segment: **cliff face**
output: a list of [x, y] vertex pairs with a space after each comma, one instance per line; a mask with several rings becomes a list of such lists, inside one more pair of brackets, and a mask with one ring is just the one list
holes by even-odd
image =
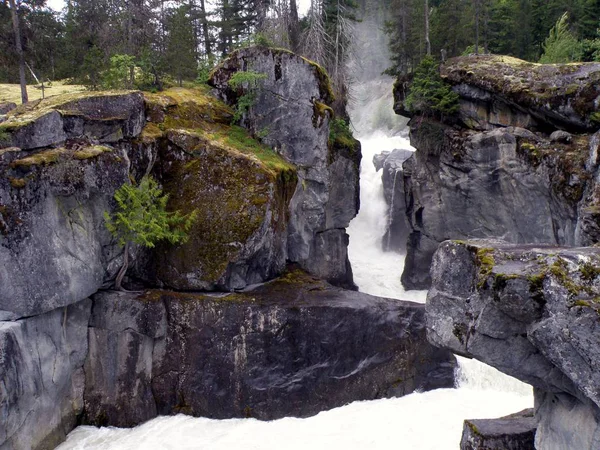
[[535, 440], [537, 449], [595, 449], [600, 445], [600, 399], [597, 388], [600, 381], [598, 320], [600, 287], [600, 251], [596, 248], [568, 248], [531, 246], [513, 246], [497, 241], [447, 241], [440, 246], [434, 257], [431, 271], [433, 282], [427, 301], [427, 319], [428, 338], [432, 343], [468, 357], [476, 358], [534, 386], [537, 429]]
[[[445, 239], [500, 238], [512, 243], [538, 243], [562, 245], [590, 245], [598, 240], [596, 183], [598, 164], [598, 121], [596, 105], [599, 93], [600, 64], [576, 64], [564, 66], [544, 66], [500, 56], [458, 57], [442, 67], [441, 74], [460, 96], [460, 111], [457, 117], [443, 121], [414, 117], [410, 123], [411, 143], [418, 150], [404, 165], [404, 182], [408, 217], [411, 229], [406, 266], [402, 278], [405, 287], [426, 288], [430, 285], [429, 268], [433, 252]], [[402, 110], [402, 89], [396, 89], [396, 108]]]
[[[216, 417], [260, 417], [303, 416], [359, 399], [377, 398], [453, 384], [453, 359], [449, 352], [432, 348], [425, 340], [423, 307], [376, 298], [335, 287], [320, 279], [353, 288], [344, 227], [357, 212], [359, 147], [351, 136], [330, 136], [327, 80], [317, 66], [286, 52], [256, 49], [240, 52], [229, 64], [242, 60], [267, 73], [269, 82], [246, 118], [250, 132], [232, 123], [234, 110], [209, 94], [209, 88], [171, 89], [154, 95], [135, 92], [85, 93], [36, 101], [8, 112], [0, 126], [0, 359], [0, 449], [53, 449], [80, 419], [87, 423], [132, 426], [159, 414], [183, 413]], [[198, 213], [187, 244], [177, 247], [137, 248], [129, 282], [150, 289], [142, 295], [106, 292], [122, 262], [122, 252], [105, 228], [103, 213], [113, 211], [115, 190], [127, 182], [137, 182], [146, 174], [154, 175], [169, 195], [168, 208]], [[244, 293], [230, 293], [280, 276], [295, 261], [306, 270], [289, 276]], [[271, 127], [261, 142], [250, 133], [267, 116]]]
[[297, 167], [298, 184], [291, 200], [288, 236], [288, 259], [299, 264], [308, 271], [343, 287], [353, 288], [351, 267], [347, 255], [348, 238], [345, 229], [358, 212], [359, 190], [360, 144], [350, 137], [349, 142], [340, 144], [339, 140], [331, 139], [329, 125], [333, 112], [329, 106], [333, 99], [327, 75], [318, 65], [286, 51], [263, 49], [238, 51], [213, 72], [210, 83], [218, 89], [221, 98], [233, 105], [248, 89], [233, 90], [228, 82], [237, 71], [251, 71], [267, 75], [257, 89], [255, 102], [244, 115], [243, 123], [255, 134], [262, 136], [261, 140]]

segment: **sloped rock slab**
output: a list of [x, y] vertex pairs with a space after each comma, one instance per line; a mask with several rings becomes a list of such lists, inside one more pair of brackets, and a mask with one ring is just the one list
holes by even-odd
[[464, 424], [462, 437], [460, 445], [460, 450], [536, 450], [534, 445], [536, 428], [537, 427], [533, 409], [529, 409], [516, 414], [502, 418], [496, 419], [465, 420]]
[[217, 418], [250, 417], [267, 420], [288, 416], [304, 417], [354, 401], [404, 395], [418, 389], [425, 390], [453, 386], [455, 359], [449, 352], [432, 347], [425, 338], [423, 305], [375, 297], [337, 288], [299, 272], [293, 272], [277, 280], [243, 293], [221, 296], [179, 293], [167, 291], [149, 291], [143, 294], [102, 293], [95, 296], [90, 332], [90, 354], [86, 364], [85, 423], [131, 426], [156, 414], [166, 415], [179, 413]]

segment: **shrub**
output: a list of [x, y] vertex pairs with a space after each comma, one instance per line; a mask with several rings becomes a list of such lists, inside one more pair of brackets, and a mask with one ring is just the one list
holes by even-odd
[[126, 183], [117, 190], [114, 197], [117, 203], [117, 208], [114, 214], [104, 213], [106, 227], [117, 240], [119, 245], [125, 247], [123, 265], [117, 276], [115, 283], [115, 289], [121, 289], [121, 284], [129, 264], [129, 248], [132, 243], [152, 248], [160, 241], [165, 240], [172, 244], [185, 242], [188, 238], [187, 233], [195, 219], [197, 214], [195, 210], [185, 216], [178, 211], [170, 212], [166, 210], [168, 195], [163, 194], [157, 182], [151, 176], [145, 176], [137, 187]]
[[234, 116], [234, 120], [238, 121], [243, 118], [244, 114], [253, 106], [256, 100], [257, 91], [261, 81], [268, 77], [264, 74], [251, 71], [238, 71], [229, 79], [228, 83], [231, 88], [237, 91], [242, 91], [243, 93], [238, 99], [236, 105]]
[[439, 66], [431, 56], [426, 56], [417, 67], [415, 71], [414, 76], [404, 103], [407, 110], [414, 114], [419, 114], [429, 116], [434, 116], [453, 115], [458, 111], [459, 105], [458, 101], [459, 95], [452, 91], [450, 86], [442, 80], [439, 74]]

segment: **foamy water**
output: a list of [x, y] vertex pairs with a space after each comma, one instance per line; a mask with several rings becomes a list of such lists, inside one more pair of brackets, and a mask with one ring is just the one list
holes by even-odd
[[[242, 450], [329, 450], [333, 449], [356, 450], [455, 450], [459, 444], [464, 419], [500, 417], [533, 406], [532, 388], [477, 361], [459, 358], [458, 388], [416, 393], [400, 398], [355, 403], [328, 411], [307, 419], [287, 418], [264, 423], [253, 419], [214, 420], [184, 416], [160, 417], [133, 429], [78, 427], [58, 450], [165, 450], [169, 449]], [[364, 157], [361, 172], [361, 213], [350, 225], [350, 256], [356, 281], [361, 291], [376, 295], [425, 302], [426, 291], [405, 292], [399, 282], [404, 262], [404, 257], [394, 253], [384, 253], [381, 249], [381, 237], [385, 228], [385, 205], [380, 178], [371, 162], [373, 154], [396, 148], [409, 148], [406, 139], [375, 135], [362, 140]]]

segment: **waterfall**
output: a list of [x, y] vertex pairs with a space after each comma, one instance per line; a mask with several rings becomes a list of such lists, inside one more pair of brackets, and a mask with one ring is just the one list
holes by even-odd
[[[532, 388], [477, 361], [459, 358], [456, 389], [443, 389], [422, 393], [416, 393], [400, 398], [355, 403], [328, 411], [306, 419], [288, 418], [267, 422], [248, 419], [214, 420], [184, 416], [160, 417], [132, 429], [79, 427], [69, 435], [68, 440], [57, 450], [132, 450], [142, 448], [146, 450], [179, 449], [243, 450], [294, 450], [343, 448], [347, 450], [362, 450], [366, 449], [455, 450], [460, 440], [463, 420], [469, 418], [491, 418], [503, 416], [533, 406]], [[387, 223], [386, 215], [387, 205], [384, 199], [381, 174], [376, 173], [371, 159], [376, 153], [397, 148], [410, 148], [409, 142], [393, 127], [371, 131], [368, 127], [357, 130], [363, 146], [363, 161], [361, 167], [361, 212], [349, 226], [350, 243], [349, 252], [357, 284], [361, 291], [376, 295], [425, 302], [426, 291], [404, 291], [400, 283], [400, 276], [404, 263], [404, 256], [391, 252], [383, 252], [381, 242]], [[371, 101], [359, 105], [363, 115], [371, 114], [388, 100], [371, 95]], [[392, 81], [379, 79], [378, 84], [388, 83], [386, 90], [388, 99]]]

